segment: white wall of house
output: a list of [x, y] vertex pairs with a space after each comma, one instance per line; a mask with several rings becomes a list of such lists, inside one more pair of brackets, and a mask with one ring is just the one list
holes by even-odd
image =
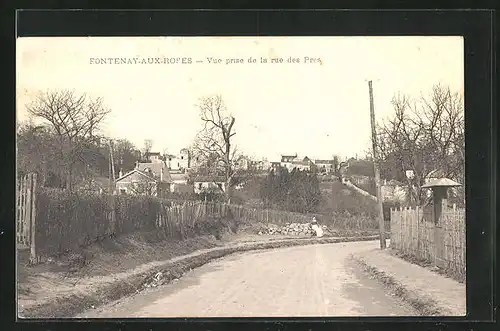
[[309, 171], [310, 169], [310, 165], [298, 164], [293, 164], [293, 168], [297, 168], [298, 170], [305, 171]]
[[189, 155], [187, 151], [182, 151], [177, 155], [173, 155], [167, 156], [166, 162], [169, 169], [174, 170], [190, 169]]
[[333, 171], [333, 165], [330, 163], [316, 163], [316, 165], [318, 169], [319, 172], [324, 171], [328, 173], [334, 172]]
[[149, 160], [154, 163], [161, 162], [162, 162], [161, 157], [162, 156], [158, 155], [154, 154], [156, 155], [151, 155], [149, 156]]

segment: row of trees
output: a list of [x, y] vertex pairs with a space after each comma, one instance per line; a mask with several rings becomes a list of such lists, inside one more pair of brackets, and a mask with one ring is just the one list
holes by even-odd
[[[394, 179], [407, 184], [411, 202], [422, 203], [426, 198], [421, 187], [425, 183], [425, 179], [433, 172], [439, 177], [447, 177], [464, 184], [465, 157], [464, 107], [462, 95], [442, 85], [435, 85], [428, 97], [413, 98], [404, 94], [396, 94], [392, 100], [394, 111], [393, 115], [378, 126], [379, 153], [381, 160], [381, 174], [382, 178]], [[413, 172], [414, 178], [408, 178], [406, 173], [409, 169]]]
[[[39, 93], [33, 102], [25, 106], [32, 120], [18, 124], [17, 137], [19, 175], [32, 171], [40, 174], [43, 186], [71, 189], [77, 184], [88, 178], [108, 177], [111, 168], [109, 159], [113, 155], [113, 169], [132, 170], [136, 162], [151, 151], [153, 142], [147, 138], [141, 151], [126, 139], [114, 140], [108, 139], [100, 131], [103, 122], [111, 110], [104, 105], [102, 98], [94, 98], [68, 90]], [[198, 175], [213, 176], [222, 176], [226, 184], [226, 198], [230, 199], [233, 187], [249, 178], [249, 173], [240, 171], [236, 166], [244, 157], [237, 149], [233, 141], [235, 134], [235, 118], [229, 113], [220, 95], [214, 95], [200, 99], [199, 108], [203, 126], [190, 149], [192, 158], [197, 160], [198, 167], [191, 174], [191, 178]]]
[[294, 212], [306, 213], [315, 212], [321, 200], [321, 193], [318, 178], [316, 174], [306, 172], [294, 169], [290, 172], [285, 168], [279, 168], [276, 172], [272, 171], [269, 173], [261, 188], [261, 197], [266, 207], [273, 207]]
[[[30, 120], [17, 125], [17, 157], [18, 173], [35, 172], [39, 174], [42, 186], [64, 188], [71, 190], [76, 186], [88, 179], [102, 176], [108, 177], [110, 169], [110, 140], [101, 133], [100, 129], [103, 122], [111, 110], [104, 105], [102, 98], [92, 98], [85, 94], [79, 94], [69, 90], [63, 90], [39, 93], [34, 100], [26, 106]], [[131, 142], [125, 139], [113, 140], [114, 168], [128, 170], [133, 169], [141, 153]]]

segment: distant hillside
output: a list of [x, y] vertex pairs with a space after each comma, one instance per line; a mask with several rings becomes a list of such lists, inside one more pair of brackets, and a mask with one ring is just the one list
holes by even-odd
[[368, 160], [351, 159], [347, 162], [349, 162], [349, 166], [346, 171], [346, 175], [349, 176], [356, 175], [360, 176], [364, 176], [372, 178], [374, 177], [374, 169], [372, 161]]
[[320, 185], [322, 196], [322, 201], [319, 208], [319, 212], [323, 214], [330, 214], [334, 212], [340, 213], [347, 212], [353, 215], [359, 215], [364, 214], [371, 217], [376, 217], [376, 202], [369, 198], [360, 194], [352, 189], [349, 188], [339, 182], [322, 182]]

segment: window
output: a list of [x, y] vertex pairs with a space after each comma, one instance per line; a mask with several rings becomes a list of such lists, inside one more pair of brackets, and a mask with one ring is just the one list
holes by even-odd
[[202, 187], [202, 183], [199, 183], [198, 186], [198, 187], [201, 191]]
[[185, 157], [181, 156], [181, 160], [185, 159], [183, 158]]
[[126, 194], [126, 188], [121, 188], [120, 190], [120, 194]]

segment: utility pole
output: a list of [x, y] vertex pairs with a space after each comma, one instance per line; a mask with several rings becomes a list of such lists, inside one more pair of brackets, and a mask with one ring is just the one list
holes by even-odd
[[112, 141], [111, 139], [109, 142], [109, 181], [110, 179], [109, 186], [110, 211], [111, 220], [110, 221], [110, 231], [112, 235], [115, 233], [116, 218], [115, 209], [115, 178], [116, 180], [115, 174], [114, 159]]
[[369, 90], [370, 104], [370, 111], [371, 123], [372, 139], [373, 157], [375, 180], [376, 188], [377, 202], [379, 214], [379, 224], [380, 246], [381, 250], [386, 248], [385, 229], [382, 200], [381, 187], [380, 177], [379, 162], [377, 150], [377, 140], [375, 122], [374, 104], [373, 99], [373, 92], [372, 83], [371, 79], [368, 83]]

